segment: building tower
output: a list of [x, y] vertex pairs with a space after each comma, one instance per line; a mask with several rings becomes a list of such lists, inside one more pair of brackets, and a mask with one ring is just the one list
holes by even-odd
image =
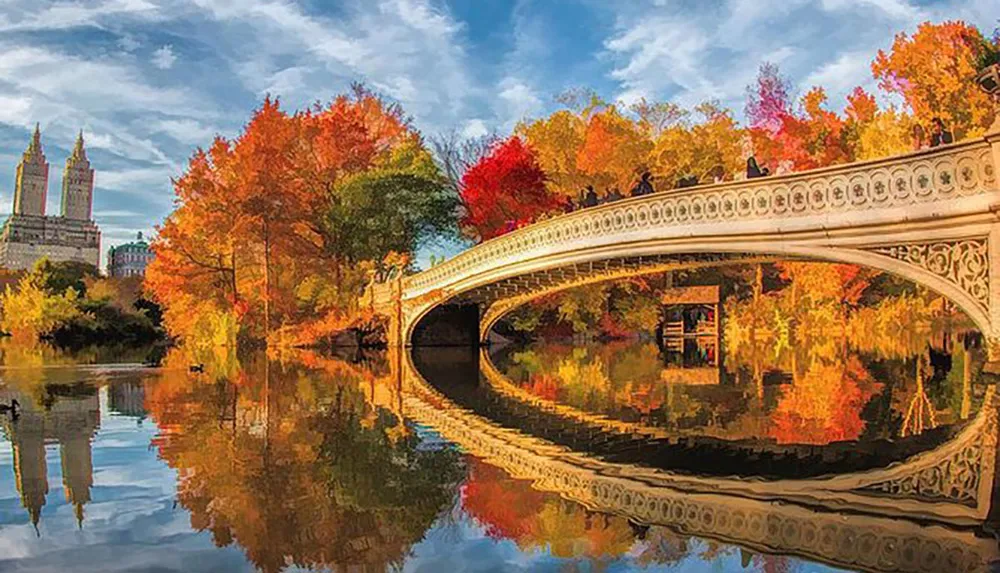
[[83, 133], [81, 129], [71, 155], [67, 158], [63, 176], [61, 202], [61, 216], [70, 219], [86, 221], [91, 220], [94, 180], [94, 171], [91, 167], [84, 148]]
[[36, 128], [29, 146], [23, 154], [22, 161], [16, 168], [16, 178], [13, 211], [14, 215], [25, 215], [44, 216], [45, 212], [49, 167], [41, 146], [39, 126], [36, 122]]

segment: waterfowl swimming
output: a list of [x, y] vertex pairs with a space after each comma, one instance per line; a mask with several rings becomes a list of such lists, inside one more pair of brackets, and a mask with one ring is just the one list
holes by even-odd
[[0, 404], [0, 414], [7, 414], [16, 416], [20, 409], [19, 403], [16, 399], [12, 399], [10, 405]]

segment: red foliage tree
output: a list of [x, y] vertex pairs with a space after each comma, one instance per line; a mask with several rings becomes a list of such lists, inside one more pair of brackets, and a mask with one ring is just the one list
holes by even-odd
[[484, 526], [488, 536], [494, 539], [511, 539], [516, 541], [531, 536], [536, 525], [536, 515], [544, 501], [544, 494], [530, 487], [524, 480], [515, 480], [499, 469], [469, 455], [466, 459], [469, 470], [469, 476], [461, 491], [462, 507]]
[[501, 234], [510, 229], [535, 220], [541, 215], [558, 209], [559, 202], [556, 196], [548, 191], [545, 185], [546, 176], [538, 163], [535, 152], [518, 137], [514, 136], [498, 143], [478, 162], [467, 171], [461, 180], [461, 195], [466, 211], [462, 224], [472, 230], [482, 241]]

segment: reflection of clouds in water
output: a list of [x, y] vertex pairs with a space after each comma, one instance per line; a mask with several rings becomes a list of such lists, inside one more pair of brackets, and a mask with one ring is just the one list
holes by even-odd
[[560, 561], [546, 554], [521, 552], [515, 542], [508, 540], [497, 540], [488, 537], [484, 528], [464, 511], [458, 511], [454, 523], [442, 523], [440, 519], [426, 534], [421, 542], [413, 546], [410, 560], [404, 565], [404, 571], [410, 572], [427, 573], [442, 571], [468, 571], [472, 572], [501, 571], [537, 571], [555, 567]]
[[[421, 542], [413, 546], [410, 559], [404, 564], [403, 571], [415, 573], [435, 573], [441, 571], [467, 572], [526, 571], [560, 572], [574, 569], [569, 563], [588, 563], [590, 559], [566, 559], [555, 557], [545, 550], [523, 551], [511, 540], [489, 538], [484, 527], [466, 512], [457, 510], [454, 522], [444, 523], [440, 520], [429, 530]], [[631, 549], [621, 557], [600, 559], [606, 571], [630, 571], [638, 569], [647, 572], [662, 572], [739, 571], [744, 570], [741, 560], [741, 554], [737, 546], [725, 545], [708, 561], [703, 556], [711, 553], [709, 544], [696, 538], [690, 538], [686, 541], [691, 544], [688, 553], [676, 563], [668, 564], [642, 563], [642, 551], [650, 550], [649, 544], [637, 541]], [[791, 570], [815, 573], [835, 573], [843, 570], [787, 557]], [[593, 570], [585, 565], [581, 570]]]
[[62, 490], [57, 448], [49, 446], [48, 453], [49, 492], [39, 528], [41, 537], [37, 537], [20, 502], [13, 480], [13, 472], [7, 464], [0, 485], [0, 524], [0, 571], [16, 558], [19, 571], [121, 571], [142, 570], [175, 571], [251, 570], [238, 547], [215, 549], [210, 534], [191, 531], [189, 512], [172, 506], [177, 473], [157, 459], [156, 451], [148, 449], [149, 437], [154, 430], [137, 428], [133, 423], [118, 430], [114, 439], [105, 441], [100, 433], [94, 444], [94, 484], [92, 489], [93, 501], [85, 506], [85, 518], [82, 531], [78, 529], [73, 507], [66, 503]]

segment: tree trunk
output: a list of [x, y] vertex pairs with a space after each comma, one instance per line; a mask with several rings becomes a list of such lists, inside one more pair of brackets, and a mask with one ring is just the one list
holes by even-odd
[[264, 319], [265, 343], [267, 343], [270, 331], [270, 252], [269, 227], [265, 219], [264, 226], [264, 294], [263, 298], [264, 310]]
[[231, 270], [230, 277], [233, 294], [234, 303], [239, 303], [239, 298], [237, 284], [237, 270], [235, 248], [233, 248], [231, 252]]

